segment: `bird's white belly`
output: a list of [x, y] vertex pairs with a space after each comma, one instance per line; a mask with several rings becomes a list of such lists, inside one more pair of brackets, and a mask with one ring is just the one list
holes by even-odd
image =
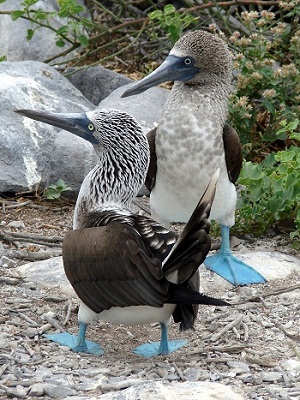
[[78, 315], [78, 320], [81, 322], [89, 323], [96, 319], [108, 322], [119, 323], [119, 324], [130, 325], [147, 324], [157, 322], [163, 322], [168, 325], [170, 321], [170, 318], [176, 306], [177, 305], [171, 304], [166, 304], [162, 307], [141, 306], [121, 307], [113, 307], [109, 310], [105, 310], [98, 314], [94, 312], [83, 303], [81, 302]]
[[[157, 153], [158, 159], [157, 166], [156, 183], [151, 193], [150, 200], [151, 211], [153, 218], [166, 225], [172, 222], [187, 222], [216, 170], [219, 166], [221, 172], [211, 213], [211, 219], [215, 219], [220, 223], [229, 226], [234, 225], [234, 213], [236, 202], [236, 191], [234, 185], [229, 181], [226, 166], [222, 138], [215, 138], [215, 147], [211, 148], [211, 143], [208, 143], [207, 132], [199, 131], [193, 135], [189, 130], [189, 136], [179, 139], [176, 132], [169, 131], [168, 135], [164, 133], [157, 139]], [[217, 142], [221, 140], [221, 144]]]

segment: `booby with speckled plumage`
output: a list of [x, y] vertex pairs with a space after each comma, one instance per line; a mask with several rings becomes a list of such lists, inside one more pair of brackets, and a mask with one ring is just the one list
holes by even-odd
[[212, 298], [199, 293], [199, 280], [198, 267], [203, 261], [210, 248], [209, 223], [208, 218], [213, 200], [219, 171], [216, 171], [206, 191], [178, 240], [173, 233], [149, 217], [135, 214], [130, 211], [130, 205], [145, 180], [149, 162], [149, 148], [147, 140], [137, 122], [126, 113], [113, 110], [99, 110], [91, 112], [67, 114], [28, 110], [15, 110], [20, 114], [67, 130], [83, 138], [93, 144], [98, 160], [97, 164], [84, 179], [76, 202], [73, 225], [74, 229], [66, 234], [63, 244], [63, 262], [66, 275], [81, 301], [78, 315], [79, 331], [77, 336], [64, 333], [45, 335], [50, 339], [68, 347], [75, 351], [101, 355], [104, 351], [97, 343], [91, 342], [85, 339], [87, 326], [95, 319], [124, 324], [144, 324], [159, 322], [161, 326], [161, 341], [157, 343], [147, 343], [134, 350], [138, 355], [147, 356], [169, 353], [186, 344], [184, 340], [168, 341], [168, 327], [172, 315], [175, 322], [180, 322], [180, 329], [185, 330], [193, 326], [197, 313], [199, 304], [228, 305], [225, 301]]
[[124, 92], [122, 97], [138, 94], [157, 84], [168, 81], [175, 81], [163, 110], [159, 126], [148, 133], [148, 140], [150, 145], [151, 159], [146, 184], [150, 192], [150, 202], [152, 217], [167, 226], [171, 222], [186, 222], [198, 201], [199, 192], [203, 193], [214, 171], [220, 167], [220, 176], [210, 217], [221, 224], [222, 241], [221, 248], [217, 254], [206, 258], [205, 265], [234, 285], [240, 285], [265, 282], [265, 278], [250, 266], [233, 256], [230, 249], [229, 238], [230, 227], [234, 225], [237, 195], [234, 183], [238, 178], [242, 165], [241, 143], [235, 130], [226, 123], [228, 112], [228, 98], [231, 92], [232, 64], [230, 53], [224, 41], [210, 33], [199, 30], [188, 33], [178, 40], [163, 63], [156, 70]]

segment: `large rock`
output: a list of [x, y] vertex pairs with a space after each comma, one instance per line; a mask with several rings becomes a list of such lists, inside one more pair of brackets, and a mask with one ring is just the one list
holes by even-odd
[[[291, 276], [300, 272], [300, 259], [296, 257], [277, 252], [257, 251], [253, 251], [245, 254], [235, 253], [236, 256], [251, 265], [262, 274], [264, 275], [269, 282], [281, 280], [288, 280]], [[25, 264], [17, 268], [20, 274], [27, 281], [35, 283], [39, 287], [52, 287], [61, 288], [63, 292], [69, 285], [63, 269], [62, 257], [57, 257], [42, 261]], [[202, 290], [206, 293], [213, 295], [224, 293], [228, 290], [233, 288], [232, 285], [216, 274], [208, 270], [202, 265], [200, 272], [201, 276], [200, 280]], [[255, 288], [255, 284], [247, 288]]]
[[87, 142], [65, 131], [58, 132], [57, 128], [14, 114], [13, 110], [19, 108], [42, 109], [60, 112], [80, 112], [94, 109], [94, 107], [71, 83], [53, 68], [39, 62], [27, 61], [23, 62], [0, 62], [0, 86], [1, 96], [0, 100], [1, 114], [0, 139], [0, 192], [16, 193], [40, 188], [61, 178], [77, 191], [84, 177], [95, 164], [95, 156], [93, 147]]
[[[123, 75], [111, 70], [105, 68], [100, 66], [95, 66], [73, 73], [67, 76], [71, 83], [79, 90], [83, 93], [83, 95], [95, 105], [97, 105], [104, 99], [108, 96], [116, 89], [131, 82], [131, 79]], [[66, 72], [71, 73], [72, 69]]]
[[[21, 18], [13, 22], [10, 15], [1, 15], [0, 19], [1, 54], [2, 55], [6, 55], [9, 61], [17, 61], [30, 60], [43, 61], [48, 58], [61, 52], [60, 48], [56, 46], [56, 42], [57, 38], [55, 32], [49, 29], [41, 27], [35, 31], [33, 38], [29, 42], [26, 38], [28, 29], [34, 29], [38, 26], [29, 21]], [[46, 11], [53, 11], [58, 8], [55, 0], [48, 0], [47, 2], [43, 1], [39, 1], [31, 8], [40, 9]], [[0, 4], [0, 9], [3, 11], [11, 11], [20, 9], [21, 0], [10, 0]], [[57, 29], [64, 24], [62, 20], [52, 20], [52, 24]]]
[[245, 397], [233, 391], [231, 387], [223, 384], [210, 382], [195, 382], [173, 383], [165, 383], [152, 381], [140, 385], [131, 387], [121, 391], [112, 392], [99, 396], [99, 399], [104, 400], [124, 400], [128, 399], [137, 400], [171, 400], [175, 399], [186, 400], [243, 400]]
[[124, 98], [120, 97], [128, 88], [135, 83], [130, 83], [121, 87], [120, 87], [112, 92], [109, 96], [100, 102], [99, 107], [102, 108], [112, 108], [127, 112], [135, 118], [141, 125], [145, 133], [147, 132], [158, 124], [161, 116], [162, 109], [170, 92], [166, 89], [157, 87], [152, 88], [140, 94]]

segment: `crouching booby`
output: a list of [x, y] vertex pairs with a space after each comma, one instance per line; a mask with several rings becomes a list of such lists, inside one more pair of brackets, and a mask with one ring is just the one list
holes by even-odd
[[175, 322], [180, 322], [181, 331], [192, 327], [200, 304], [229, 305], [224, 301], [212, 298], [199, 293], [198, 267], [203, 261], [210, 248], [209, 223], [208, 218], [213, 200], [219, 171], [214, 174], [212, 180], [177, 242], [173, 233], [149, 217], [134, 214], [129, 210], [130, 204], [145, 180], [149, 162], [149, 148], [147, 140], [137, 122], [126, 113], [113, 110], [103, 110], [74, 114], [65, 114], [28, 110], [15, 110], [20, 114], [67, 130], [91, 142], [97, 154], [98, 163], [83, 181], [76, 204], [73, 224], [74, 230], [67, 233], [63, 243], [63, 262], [66, 275], [81, 301], [78, 314], [79, 328], [78, 336], [67, 333], [47, 335], [48, 338], [70, 348], [75, 351], [101, 355], [104, 351], [98, 344], [85, 340], [87, 325], [96, 319], [125, 324], [144, 324], [159, 322], [161, 326], [161, 343], [151, 343], [140, 346], [135, 351], [138, 355], [149, 356], [168, 353], [184, 345], [185, 341], [168, 341], [168, 327], [172, 314]]
[[235, 130], [226, 123], [228, 111], [228, 98], [231, 90], [232, 64], [230, 53], [224, 41], [209, 33], [199, 30], [188, 33], [178, 40], [163, 63], [156, 70], [124, 92], [122, 97], [138, 94], [162, 82], [171, 81], [175, 82], [163, 110], [161, 119], [157, 128], [149, 132], [148, 137], [152, 157], [146, 182], [151, 193], [150, 200], [152, 215], [155, 219], [166, 225], [171, 222], [186, 222], [198, 201], [199, 193], [203, 193], [214, 171], [220, 167], [220, 176], [210, 217], [221, 223], [222, 243], [219, 253], [207, 258], [204, 265], [235, 285], [265, 282], [265, 278], [255, 270], [232, 255], [229, 243], [229, 231], [235, 220], [236, 192], [234, 184], [238, 177], [242, 166], [241, 143]]

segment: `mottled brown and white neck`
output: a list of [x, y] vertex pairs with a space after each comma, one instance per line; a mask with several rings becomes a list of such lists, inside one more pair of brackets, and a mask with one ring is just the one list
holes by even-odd
[[132, 201], [137, 194], [145, 180], [149, 162], [149, 149], [147, 140], [140, 129], [135, 135], [128, 136], [122, 143], [116, 143], [108, 148], [104, 148], [98, 145], [94, 145], [98, 158], [97, 165], [89, 173], [84, 180], [81, 187], [76, 204], [73, 221], [73, 228], [78, 229], [86, 226], [86, 217], [89, 213], [97, 211], [114, 210], [122, 214], [126, 215], [130, 209]]

